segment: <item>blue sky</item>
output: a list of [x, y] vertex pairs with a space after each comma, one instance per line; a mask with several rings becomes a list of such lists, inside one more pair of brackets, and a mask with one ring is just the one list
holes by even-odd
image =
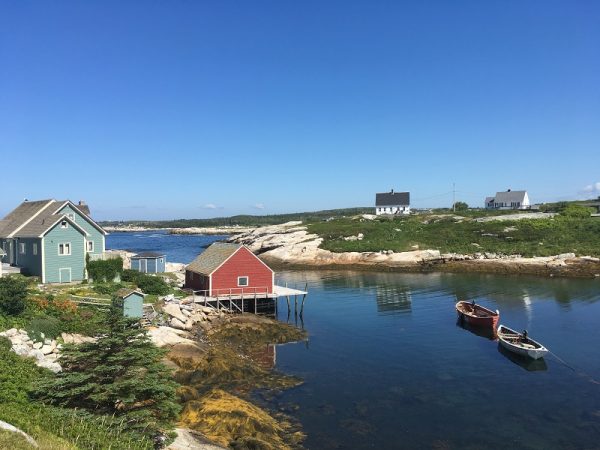
[[450, 206], [452, 183], [456, 183], [457, 199], [481, 206], [485, 196], [507, 188], [528, 190], [533, 202], [600, 196], [600, 2], [594, 1], [261, 1], [176, 1], [30, 2], [2, 2], [0, 18], [0, 152], [3, 163], [0, 214], [5, 214], [25, 198], [86, 199], [97, 219], [140, 219], [212, 217], [242, 213], [261, 214], [371, 205], [376, 191], [410, 190], [414, 207]]

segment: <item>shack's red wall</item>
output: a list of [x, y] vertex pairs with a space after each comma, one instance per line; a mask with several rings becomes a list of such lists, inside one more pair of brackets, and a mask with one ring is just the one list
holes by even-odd
[[209, 277], [203, 276], [203, 275], [186, 270], [185, 287], [190, 289], [197, 290], [209, 290]]
[[[232, 294], [253, 294], [256, 290], [256, 293], [273, 293], [273, 272], [261, 261], [254, 254], [244, 247], [242, 247], [228, 260], [218, 269], [212, 275], [212, 282], [211, 291], [213, 296], [218, 294], [220, 295], [228, 293], [230, 288]], [[238, 287], [238, 276], [249, 276], [249, 284], [245, 287]]]

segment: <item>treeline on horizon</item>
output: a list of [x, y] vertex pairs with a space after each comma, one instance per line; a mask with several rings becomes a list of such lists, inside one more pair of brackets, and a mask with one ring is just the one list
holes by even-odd
[[362, 214], [374, 214], [374, 207], [355, 207], [353, 208], [348, 208], [295, 213], [268, 215], [239, 215], [228, 217], [222, 217], [206, 219], [183, 219], [151, 221], [147, 220], [117, 221], [103, 221], [99, 223], [103, 226], [136, 226], [152, 228], [180, 228], [233, 226], [237, 225], [242, 226], [252, 226], [275, 225], [291, 221], [298, 221], [309, 222], [320, 221], [332, 218]]

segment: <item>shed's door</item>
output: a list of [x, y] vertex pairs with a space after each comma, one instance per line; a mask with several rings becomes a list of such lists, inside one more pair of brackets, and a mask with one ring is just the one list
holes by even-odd
[[66, 283], [71, 282], [71, 268], [60, 268], [59, 271], [59, 278], [61, 283]]
[[147, 260], [145, 259], [140, 259], [139, 262], [139, 271], [145, 273], [147, 272]]

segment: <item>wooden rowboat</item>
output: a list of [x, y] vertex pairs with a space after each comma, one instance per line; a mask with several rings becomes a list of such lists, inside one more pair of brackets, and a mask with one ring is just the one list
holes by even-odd
[[499, 320], [499, 310], [494, 311], [477, 304], [474, 302], [460, 301], [456, 303], [456, 309], [459, 319], [473, 326], [492, 328], [495, 329]]
[[504, 348], [516, 354], [536, 359], [542, 358], [548, 351], [544, 346], [525, 335], [517, 332], [503, 325], [500, 325], [497, 332], [500, 344]]

